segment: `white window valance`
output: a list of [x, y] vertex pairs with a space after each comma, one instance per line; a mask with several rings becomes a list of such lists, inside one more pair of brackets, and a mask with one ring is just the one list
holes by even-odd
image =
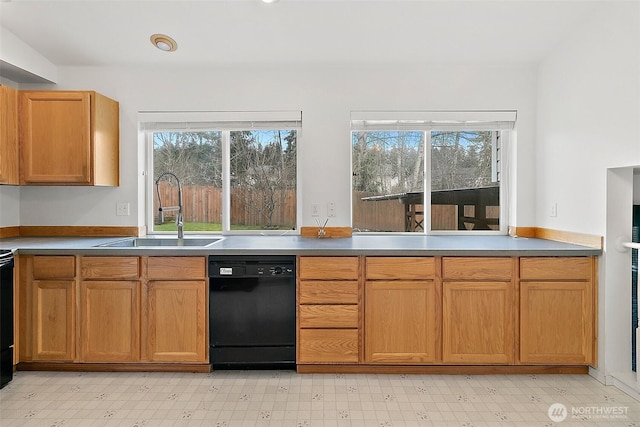
[[514, 128], [516, 122], [517, 114], [516, 110], [498, 110], [494, 111], [351, 111], [351, 129], [357, 131], [396, 130], [412, 130], [416, 131], [445, 130], [510, 130]]
[[302, 111], [296, 111], [191, 111], [169, 112], [140, 111], [138, 115], [138, 121], [142, 130], [179, 130], [183, 131], [208, 129], [223, 130], [279, 129], [297, 129], [302, 127]]

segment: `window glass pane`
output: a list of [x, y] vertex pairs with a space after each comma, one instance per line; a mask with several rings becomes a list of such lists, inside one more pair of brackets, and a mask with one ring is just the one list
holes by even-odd
[[423, 200], [424, 188], [424, 131], [382, 131], [368, 132], [352, 132], [352, 155], [353, 225], [354, 231], [424, 232]]
[[[184, 231], [221, 231], [222, 196], [221, 132], [215, 131], [206, 131], [202, 132], [153, 132], [153, 183], [165, 172], [170, 172], [176, 175], [182, 184]], [[177, 210], [169, 208], [178, 206], [178, 188], [174, 179], [166, 175], [153, 190], [153, 231], [177, 231], [175, 220]], [[164, 214], [158, 215], [158, 191], [161, 198]]]
[[262, 230], [293, 229], [296, 225], [296, 158], [297, 132], [293, 130], [254, 130], [250, 131], [231, 131], [230, 136], [230, 201], [230, 230]]
[[498, 133], [493, 131], [481, 131], [477, 132], [467, 131], [431, 131], [431, 230], [499, 230], [500, 212], [500, 193], [497, 163]]

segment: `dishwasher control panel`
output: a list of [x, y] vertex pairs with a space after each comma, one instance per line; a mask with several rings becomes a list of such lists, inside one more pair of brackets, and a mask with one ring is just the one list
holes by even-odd
[[295, 257], [257, 256], [246, 257], [244, 256], [209, 256], [209, 277], [235, 277], [240, 278], [245, 277], [295, 277]]

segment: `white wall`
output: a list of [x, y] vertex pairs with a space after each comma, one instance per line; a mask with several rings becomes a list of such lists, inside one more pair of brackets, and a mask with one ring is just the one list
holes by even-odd
[[[330, 201], [336, 202], [336, 219], [329, 225], [350, 226], [350, 147], [349, 124], [351, 110], [435, 110], [518, 109], [517, 219], [520, 226], [534, 225], [534, 143], [536, 88], [536, 71], [534, 66], [479, 66], [475, 65], [427, 66], [287, 66], [262, 68], [248, 65], [243, 67], [223, 69], [189, 69], [174, 67], [136, 68], [60, 68], [57, 89], [93, 89], [119, 101], [121, 110], [121, 187], [115, 188], [24, 187], [21, 193], [21, 225], [139, 225], [145, 196], [138, 188], [141, 176], [137, 128], [137, 112], [147, 110], [163, 111], [200, 110], [303, 110], [303, 130], [299, 147], [301, 178], [299, 183], [303, 205], [303, 225], [315, 225], [311, 215], [311, 203], [323, 205]], [[114, 214], [117, 201], [132, 202], [131, 217], [119, 217]]]
[[[605, 236], [605, 253], [599, 260], [598, 309], [599, 367], [593, 374], [604, 379], [625, 369], [630, 370], [630, 255], [616, 250], [616, 239], [623, 234], [631, 235], [631, 206], [633, 199], [633, 168], [617, 167], [640, 165], [640, 2], [610, 2], [577, 28], [539, 65], [536, 158], [537, 207], [536, 226]], [[557, 203], [557, 217], [549, 217], [551, 203]]]
[[14, 227], [20, 225], [20, 186], [14, 186], [0, 185], [0, 227]]
[[[639, 102], [640, 98], [640, 43], [638, 2], [619, 2], [608, 4], [569, 36], [539, 67], [537, 138], [536, 154], [537, 210], [535, 224], [540, 227], [601, 235], [605, 234], [606, 171], [608, 167], [626, 166], [640, 162]], [[557, 218], [550, 217], [550, 206], [557, 202]]]
[[25, 43], [14, 34], [4, 28], [0, 27], [0, 63], [8, 69], [2, 71], [21, 78], [34, 78], [39, 81], [44, 80], [51, 82], [56, 82], [57, 78], [57, 67], [41, 54]]

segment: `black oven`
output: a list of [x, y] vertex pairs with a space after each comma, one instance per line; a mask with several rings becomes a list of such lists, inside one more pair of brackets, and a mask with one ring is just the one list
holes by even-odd
[[2, 388], [12, 380], [13, 375], [13, 371], [14, 319], [14, 297], [13, 288], [14, 284], [13, 277], [14, 261], [13, 252], [9, 250], [0, 250], [0, 388]]
[[282, 369], [295, 368], [296, 349], [295, 318], [295, 256], [209, 256], [210, 300], [210, 359], [214, 369]]

